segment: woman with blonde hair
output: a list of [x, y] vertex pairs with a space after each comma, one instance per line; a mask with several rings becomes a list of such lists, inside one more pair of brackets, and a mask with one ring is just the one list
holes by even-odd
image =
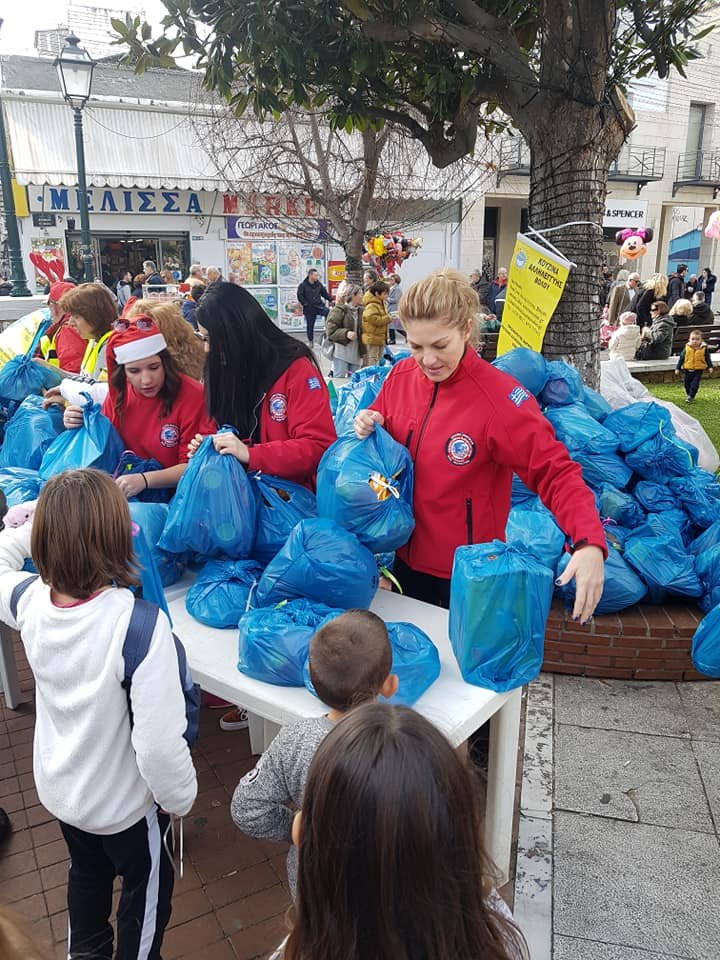
[[191, 326], [184, 318], [179, 304], [171, 301], [140, 300], [133, 304], [127, 314], [128, 318], [143, 315], [149, 316], [153, 319], [163, 335], [167, 344], [167, 349], [182, 373], [196, 380], [202, 380], [205, 362], [205, 354], [202, 342], [197, 338]]
[[650, 309], [654, 302], [666, 300], [668, 285], [668, 279], [667, 275], [660, 273], [655, 273], [646, 280], [643, 285], [643, 291], [640, 295], [635, 305], [635, 310], [638, 320], [638, 325], [642, 327], [648, 326], [652, 323], [652, 318], [650, 314]]
[[415, 478], [413, 504], [415, 528], [409, 542], [398, 550], [394, 572], [408, 596], [448, 607], [454, 553], [458, 546], [504, 539], [510, 504], [512, 474], [516, 472], [552, 511], [572, 546], [573, 556], [561, 579], [576, 579], [576, 600], [573, 617], [588, 621], [602, 593], [606, 541], [592, 492], [584, 483], [580, 466], [572, 461], [530, 393], [513, 378], [479, 358], [469, 344], [480, 301], [465, 275], [453, 269], [441, 269], [409, 287], [400, 302], [400, 315], [412, 356], [394, 365], [371, 408], [360, 412], [354, 422], [357, 437], [367, 437], [379, 423], [400, 443], [406, 446], [414, 462]]

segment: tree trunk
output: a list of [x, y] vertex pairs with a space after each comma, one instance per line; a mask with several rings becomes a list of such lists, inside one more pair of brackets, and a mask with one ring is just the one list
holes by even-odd
[[565, 227], [547, 234], [548, 239], [576, 266], [571, 269], [563, 295], [551, 320], [544, 341], [543, 354], [550, 359], [565, 359], [576, 367], [589, 385], [596, 387], [599, 381], [599, 324], [603, 233], [602, 228], [609, 167], [622, 145], [626, 132], [614, 113], [605, 119], [598, 108], [589, 107], [566, 99], [562, 104], [547, 104], [543, 123], [537, 122], [524, 130], [531, 152], [529, 226], [539, 230], [575, 221], [591, 221], [586, 224]]
[[363, 269], [363, 263], [362, 259], [364, 248], [364, 229], [362, 232], [356, 229], [352, 229], [348, 240], [345, 246], [345, 256], [346, 278], [349, 282], [356, 284], [362, 287]]

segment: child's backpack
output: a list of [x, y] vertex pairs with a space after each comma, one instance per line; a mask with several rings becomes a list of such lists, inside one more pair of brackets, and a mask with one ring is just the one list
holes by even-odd
[[[130, 691], [133, 674], [148, 653], [159, 609], [158, 605], [135, 597], [133, 609], [124, 640], [122, 653], [125, 666], [125, 676], [121, 684], [127, 695], [131, 726], [133, 721], [130, 699]], [[184, 648], [177, 636], [173, 633], [182, 690], [184, 695], [187, 724], [184, 736], [189, 746], [194, 744], [199, 734], [200, 686], [193, 682]], [[31, 584], [38, 579], [38, 575], [31, 575], [16, 585], [12, 592], [9, 605], [12, 618], [16, 620], [19, 601]]]

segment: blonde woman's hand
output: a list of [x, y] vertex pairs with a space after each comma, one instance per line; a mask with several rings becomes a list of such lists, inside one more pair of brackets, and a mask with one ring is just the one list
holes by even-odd
[[368, 436], [374, 431], [376, 425], [384, 426], [384, 416], [376, 410], [366, 409], [359, 412], [354, 420], [354, 430], [357, 438], [362, 439]]
[[348, 330], [347, 333], [347, 339], [350, 341], [357, 339], [357, 335], [355, 331]]
[[63, 422], [66, 429], [77, 429], [83, 425], [83, 414], [82, 410], [79, 406], [71, 405], [65, 409], [63, 417]]

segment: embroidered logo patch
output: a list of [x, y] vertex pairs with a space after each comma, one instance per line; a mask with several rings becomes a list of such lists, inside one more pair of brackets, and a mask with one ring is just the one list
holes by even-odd
[[178, 445], [180, 437], [179, 425], [172, 423], [166, 423], [161, 426], [160, 433], [160, 442], [164, 447], [171, 448]]
[[524, 402], [530, 398], [530, 394], [521, 386], [517, 386], [512, 390], [508, 396], [509, 400], [518, 407]]
[[446, 447], [446, 454], [449, 461], [454, 465], [462, 466], [471, 462], [475, 455], [476, 451], [475, 443], [471, 437], [464, 433], [455, 433], [448, 439]]
[[308, 386], [310, 390], [321, 390], [321, 385], [320, 381], [318, 377], [310, 377], [307, 381]]
[[276, 422], [284, 422], [287, 418], [288, 406], [287, 395], [280, 393], [276, 393], [270, 396], [268, 403], [270, 418]]

